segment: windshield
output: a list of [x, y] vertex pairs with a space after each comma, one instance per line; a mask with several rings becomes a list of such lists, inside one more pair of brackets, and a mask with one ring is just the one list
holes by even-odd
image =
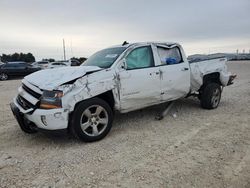
[[87, 59], [82, 65], [83, 66], [97, 66], [101, 68], [109, 68], [123, 52], [126, 48], [127, 47], [117, 47], [115, 48], [110, 48], [99, 51], [94, 54]]

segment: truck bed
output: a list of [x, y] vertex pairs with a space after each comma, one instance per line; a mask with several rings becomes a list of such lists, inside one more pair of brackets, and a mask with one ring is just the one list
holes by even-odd
[[227, 59], [225, 58], [213, 58], [215, 59], [204, 60], [196, 62], [190, 62], [191, 76], [191, 92], [195, 92], [195, 91], [199, 90], [203, 83], [203, 77], [208, 74], [215, 73], [219, 73], [220, 75], [220, 80], [223, 86], [226, 86], [229, 80], [231, 73], [227, 71], [227, 68], [226, 63]]

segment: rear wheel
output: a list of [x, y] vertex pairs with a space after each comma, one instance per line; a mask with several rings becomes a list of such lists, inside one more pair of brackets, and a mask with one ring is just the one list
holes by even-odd
[[1, 81], [6, 80], [8, 79], [8, 75], [5, 73], [0, 73], [0, 80], [3, 80]]
[[215, 83], [211, 83], [207, 85], [203, 88], [203, 89], [200, 94], [201, 104], [202, 108], [209, 109], [213, 109], [217, 108], [220, 102], [221, 96], [221, 91], [222, 93], [221, 86], [219, 84]]
[[98, 98], [94, 98], [82, 102], [77, 106], [72, 117], [71, 126], [71, 131], [75, 137], [76, 137], [86, 142], [90, 142], [97, 141], [105, 137], [111, 129], [113, 120], [113, 113], [110, 107], [104, 100]]

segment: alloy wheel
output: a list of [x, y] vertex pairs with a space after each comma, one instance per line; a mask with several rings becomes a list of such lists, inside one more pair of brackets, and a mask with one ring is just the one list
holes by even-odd
[[82, 131], [89, 136], [97, 136], [103, 133], [103, 132], [106, 128], [108, 124], [108, 114], [106, 110], [102, 106], [98, 105], [93, 105], [84, 110], [80, 119], [80, 123]]

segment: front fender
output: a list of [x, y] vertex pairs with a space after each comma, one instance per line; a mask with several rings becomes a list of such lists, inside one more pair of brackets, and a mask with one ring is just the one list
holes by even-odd
[[63, 98], [62, 99], [62, 104], [64, 108], [64, 109], [68, 109], [69, 111], [73, 111], [75, 106], [78, 102], [92, 98], [106, 92], [111, 90], [115, 90], [115, 92], [118, 88], [116, 77], [115, 75], [111, 74], [106, 74], [106, 76], [104, 71], [103, 74], [90, 75], [80, 78], [73, 83], [74, 84], [59, 86], [61, 87], [57, 89], [63, 90], [64, 94]]

